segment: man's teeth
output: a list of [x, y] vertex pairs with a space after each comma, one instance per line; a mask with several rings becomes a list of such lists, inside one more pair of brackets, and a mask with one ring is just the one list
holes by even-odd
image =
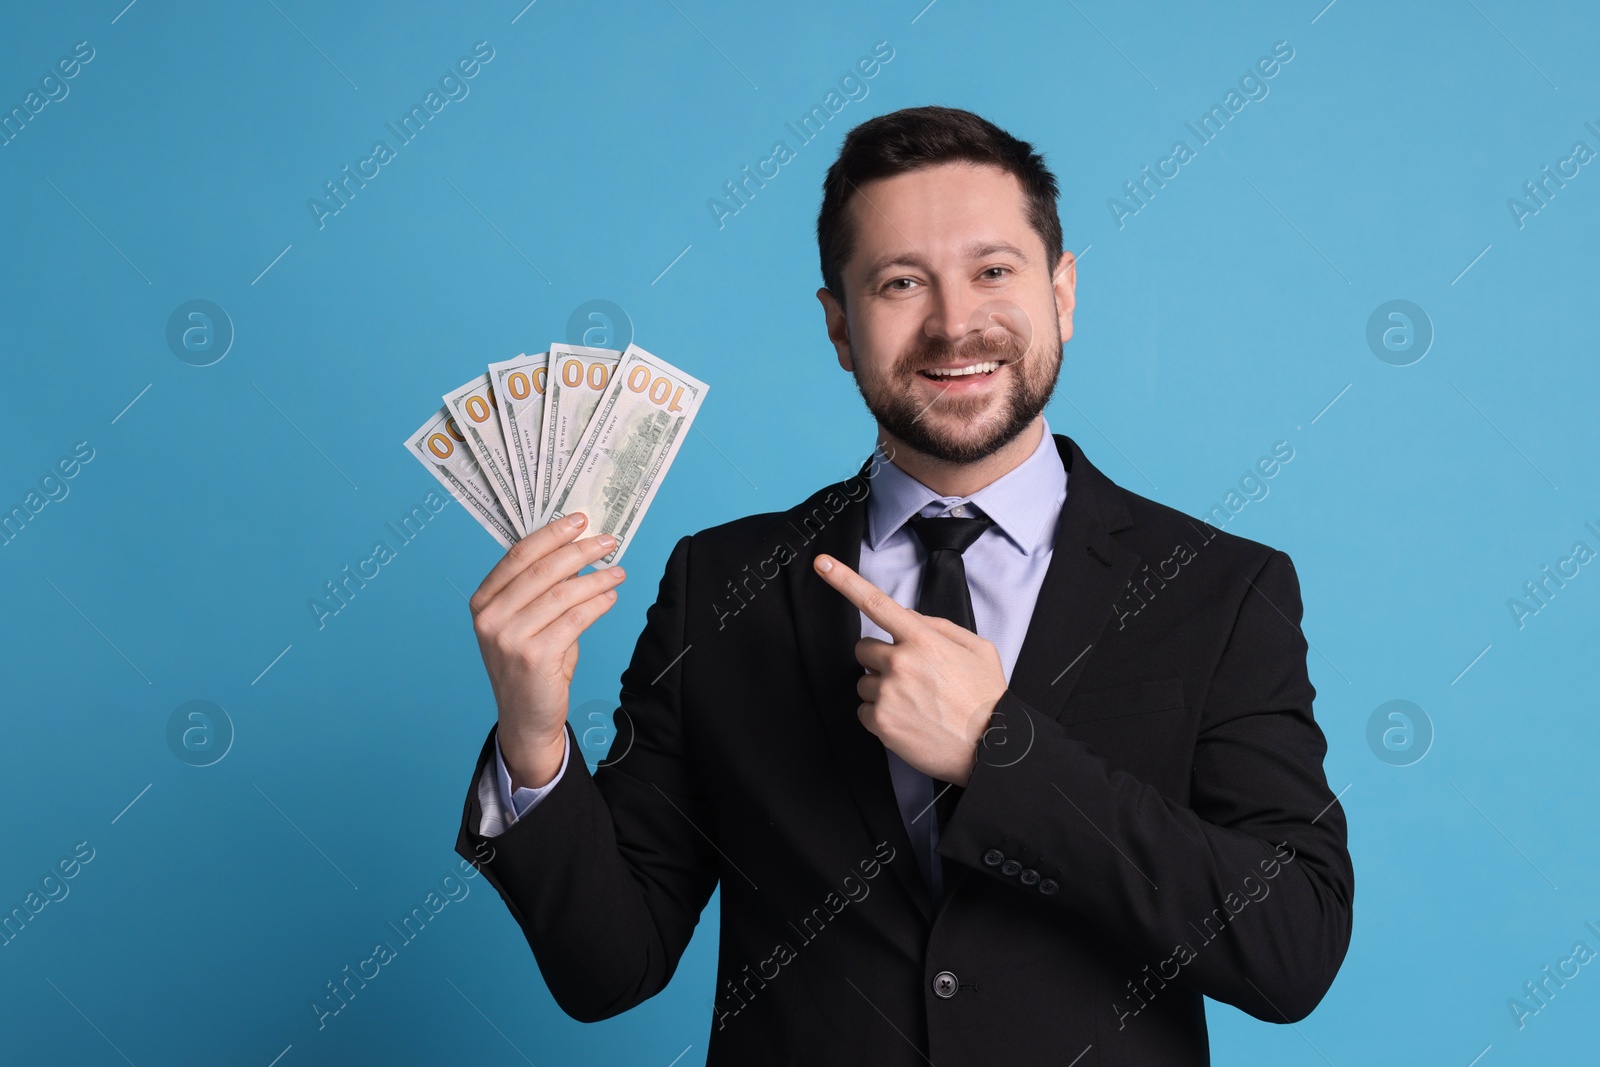
[[998, 369], [1002, 363], [995, 361], [972, 364], [966, 367], [953, 369], [938, 368], [928, 369], [922, 372], [930, 377], [941, 378], [949, 378], [989, 373]]

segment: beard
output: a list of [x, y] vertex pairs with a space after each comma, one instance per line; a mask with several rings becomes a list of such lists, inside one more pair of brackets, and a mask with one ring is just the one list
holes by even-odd
[[[983, 334], [972, 334], [955, 344], [925, 337], [900, 355], [886, 373], [865, 376], [858, 367], [852, 374], [864, 402], [883, 430], [907, 446], [934, 459], [953, 464], [969, 464], [989, 456], [1018, 437], [1044, 409], [1053, 393], [1063, 359], [1059, 325], [1051, 320], [1052, 345], [1026, 349], [1027, 342], [1008, 332], [1006, 344], [998, 350], [987, 346]], [[1005, 366], [996, 372], [1008, 378], [998, 402], [991, 396], [938, 396], [930, 403], [916, 385], [920, 370], [950, 362], [1005, 360]]]

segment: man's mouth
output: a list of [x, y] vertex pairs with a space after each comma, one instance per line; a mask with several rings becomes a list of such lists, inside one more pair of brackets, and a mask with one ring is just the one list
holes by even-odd
[[1006, 360], [977, 362], [961, 365], [922, 369], [917, 373], [931, 380], [939, 382], [959, 382], [987, 378], [1004, 366]]

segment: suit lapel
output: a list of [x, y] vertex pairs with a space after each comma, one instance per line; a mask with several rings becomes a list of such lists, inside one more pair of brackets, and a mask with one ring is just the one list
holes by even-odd
[[801, 654], [830, 751], [875, 842], [889, 842], [896, 856], [888, 865], [926, 919], [931, 918], [933, 904], [917, 864], [889, 776], [886, 751], [880, 740], [863, 727], [855, 712], [861, 702], [855, 687], [863, 672], [854, 655], [861, 631], [859, 610], [814, 573], [812, 561], [819, 552], [831, 555], [858, 569], [865, 527], [869, 461], [852, 481], [827, 487], [787, 515], [788, 529], [779, 531], [780, 536], [798, 535], [799, 553], [786, 567], [786, 577]]
[[1010, 681], [1010, 689], [1033, 708], [1058, 720], [1065, 700], [1083, 674], [1093, 652], [1093, 645], [1110, 619], [1114, 604], [1142, 558], [1109, 535], [1133, 522], [1114, 484], [1092, 465], [1072, 439], [1057, 433], [1054, 437], [1068, 475], [1067, 495], [1058, 524], [1052, 556]]
[[[1067, 696], [1083, 674], [1095, 642], [1108, 621], [1115, 601], [1142, 557], [1110, 538], [1110, 533], [1132, 524], [1113, 482], [1092, 466], [1072, 439], [1056, 433], [1054, 439], [1068, 476], [1067, 494], [1058, 520], [1052, 553], [1008, 687], [1033, 709], [1058, 721]], [[944, 863], [945, 884], [935, 923], [973, 872], [971, 868]], [[1018, 728], [1018, 723], [993, 724], [1008, 731]], [[1007, 742], [1027, 743], [1026, 738], [1007, 738]]]

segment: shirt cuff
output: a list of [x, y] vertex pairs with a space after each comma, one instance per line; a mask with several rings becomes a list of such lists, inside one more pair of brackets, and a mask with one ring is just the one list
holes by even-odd
[[491, 780], [489, 768], [485, 767], [478, 791], [482, 814], [479, 833], [485, 837], [497, 836], [540, 802], [561, 778], [566, 769], [570, 752], [570, 743], [564, 738], [563, 759], [556, 775], [549, 783], [539, 788], [521, 787], [513, 791], [508, 771], [496, 735], [495, 746], [495, 777]]

